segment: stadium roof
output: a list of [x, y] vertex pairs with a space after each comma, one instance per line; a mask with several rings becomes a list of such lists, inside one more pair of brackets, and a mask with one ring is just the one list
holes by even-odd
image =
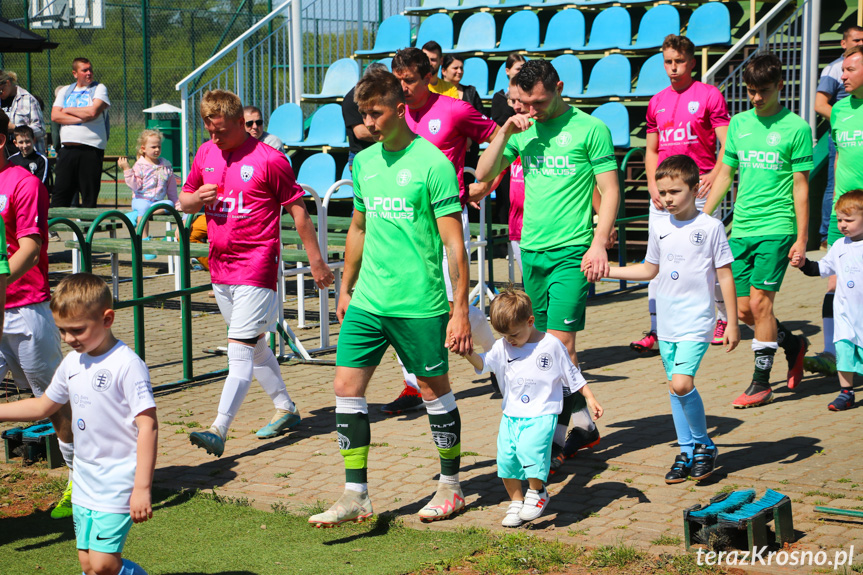
[[40, 52], [46, 49], [56, 48], [58, 44], [54, 42], [50, 42], [45, 38], [15, 24], [4, 18], [0, 17], [0, 52], [7, 53], [15, 53]]

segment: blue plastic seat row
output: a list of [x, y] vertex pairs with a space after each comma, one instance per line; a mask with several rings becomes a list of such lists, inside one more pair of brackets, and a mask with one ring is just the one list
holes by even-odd
[[[336, 182], [336, 165], [335, 158], [330, 154], [318, 153], [310, 156], [303, 161], [297, 174], [297, 182], [309, 186], [315, 190], [321, 198]], [[346, 199], [353, 198], [353, 185], [343, 184], [332, 194], [331, 199]], [[347, 164], [343, 168], [340, 180], [351, 180], [352, 176]]]
[[335, 148], [347, 148], [347, 143], [345, 127], [340, 104], [327, 104], [317, 109], [312, 115], [308, 135], [304, 137], [304, 122], [302, 110], [299, 105], [292, 103], [287, 103], [280, 106], [271, 114], [267, 127], [268, 132], [280, 138], [287, 147], [316, 147], [327, 146]]

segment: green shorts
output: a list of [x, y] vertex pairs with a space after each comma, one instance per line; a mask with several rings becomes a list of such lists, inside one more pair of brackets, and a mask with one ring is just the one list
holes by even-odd
[[797, 238], [793, 235], [768, 235], [728, 239], [734, 259], [731, 266], [735, 284], [737, 297], [749, 297], [751, 292], [750, 288], [754, 287], [761, 290], [778, 292], [780, 288], [789, 264], [788, 253]]
[[77, 543], [77, 550], [90, 550], [105, 553], [117, 553], [122, 552], [124, 544], [133, 523], [129, 513], [112, 513], [92, 510], [73, 504], [73, 522]]
[[691, 341], [671, 342], [659, 340], [659, 348], [663, 364], [668, 380], [671, 380], [674, 374], [680, 374], [694, 377], [706, 352], [710, 345], [709, 342], [697, 342]]
[[840, 231], [838, 227], [838, 222], [835, 210], [831, 214], [829, 223], [827, 240], [828, 246], [832, 246], [836, 241], [843, 238], [844, 236]]
[[531, 298], [536, 328], [541, 331], [554, 330], [566, 332], [575, 332], [583, 330], [585, 325], [585, 310], [589, 287], [589, 283], [580, 268], [587, 246], [569, 246], [543, 252], [522, 250], [523, 279], [526, 293]]
[[546, 482], [550, 469], [552, 441], [557, 424], [558, 414], [552, 414], [528, 418], [520, 418], [503, 415], [500, 423], [497, 444], [497, 464], [499, 477], [524, 480], [531, 477]]
[[857, 346], [852, 342], [848, 340], [835, 341], [836, 361], [836, 371], [849, 372], [863, 375], [863, 348]]
[[421, 377], [443, 375], [448, 373], [448, 350], [444, 347], [449, 313], [427, 318], [404, 318], [381, 316], [370, 313], [355, 306], [349, 306], [344, 318], [339, 335], [337, 347], [336, 365], [344, 367], [366, 367], [379, 365], [388, 345], [392, 345], [408, 371]]

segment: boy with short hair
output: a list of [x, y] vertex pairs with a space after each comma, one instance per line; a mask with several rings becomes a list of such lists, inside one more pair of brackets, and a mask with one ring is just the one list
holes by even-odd
[[147, 366], [126, 344], [116, 339], [111, 330], [115, 317], [110, 289], [102, 279], [91, 274], [80, 273], [65, 277], [57, 286], [51, 304], [51, 310], [64, 341], [73, 348], [60, 365], [49, 388], [39, 397], [0, 406], [0, 421], [32, 421], [39, 420], [57, 411], [72, 398], [76, 453], [73, 477], [73, 515], [80, 564], [85, 575], [146, 575], [139, 565], [121, 558], [123, 546], [132, 524], [146, 521], [152, 517], [151, 488], [155, 464], [158, 430], [155, 405]]
[[[808, 276], [822, 277], [837, 276], [836, 290], [833, 302], [834, 331], [833, 336], [836, 352], [836, 366], [841, 386], [840, 395], [827, 406], [830, 411], [843, 411], [853, 407], [855, 400], [853, 385], [854, 372], [863, 373], [863, 302], [860, 290], [863, 289], [863, 268], [859, 265], [847, 265], [851, 262], [860, 262], [863, 257], [863, 190], [856, 189], [845, 193], [837, 200], [835, 210], [838, 227], [844, 238], [833, 242], [827, 254], [817, 263], [807, 259], [805, 254], [798, 254], [791, 262]], [[847, 258], [840, 263], [840, 258], [851, 254]]]
[[[665, 478], [667, 484], [681, 483], [689, 476], [696, 480], [704, 480], [713, 473], [718, 451], [708, 434], [703, 402], [694, 385], [694, 376], [712, 340], [715, 323], [713, 289], [717, 279], [728, 307], [729, 318], [737, 317], [736, 303], [731, 265], [733, 260], [722, 222], [699, 211], [695, 204], [699, 182], [699, 168], [693, 159], [683, 154], [668, 157], [657, 169], [655, 180], [663, 206], [670, 217], [654, 219], [650, 225], [648, 251], [644, 263], [631, 266], [611, 268], [610, 278], [640, 281], [650, 280], [658, 276], [657, 312], [659, 347], [668, 380], [673, 419], [681, 451]], [[730, 321], [724, 333], [726, 353], [732, 351], [739, 342], [740, 336], [737, 321]]]
[[736, 286], [737, 304], [740, 320], [755, 328], [752, 346], [755, 356], [755, 368], [751, 384], [732, 404], [736, 408], [761, 406], [773, 400], [770, 377], [774, 356], [779, 347], [783, 347], [788, 363], [787, 384], [789, 389], [795, 389], [803, 377], [803, 360], [810, 343], [804, 336], [795, 335], [777, 320], [773, 312], [775, 297], [780, 288], [790, 259], [796, 254], [805, 254], [808, 232], [808, 174], [813, 165], [810, 125], [779, 103], [779, 95], [783, 85], [781, 60], [771, 52], [761, 52], [752, 57], [744, 69], [743, 77], [753, 109], [733, 116], [729, 127], [723, 163], [704, 208], [705, 213], [711, 214], [731, 187], [734, 169], [741, 171], [734, 209], [732, 236], [729, 242], [734, 258], [732, 270]]
[[[511, 500], [502, 523], [506, 527], [515, 527], [538, 518], [546, 507], [550, 498], [545, 487], [551, 464], [552, 443], [564, 397], [577, 392], [583, 396], [593, 416], [598, 419], [603, 413], [581, 373], [572, 362], [565, 346], [560, 340], [536, 329], [531, 300], [523, 291], [504, 291], [493, 299], [490, 309], [491, 324], [503, 337], [495, 342], [490, 351], [482, 354], [470, 353], [465, 356], [478, 373], [496, 372], [503, 397], [502, 404], [503, 413], [498, 434], [497, 449], [498, 476], [502, 479]], [[521, 483], [526, 478], [529, 484], [527, 495], [523, 496]]]
[[31, 127], [26, 125], [16, 126], [13, 131], [14, 143], [19, 152], [9, 157], [10, 163], [20, 166], [28, 170], [44, 183], [47, 175], [47, 158], [34, 149], [35, 136]]

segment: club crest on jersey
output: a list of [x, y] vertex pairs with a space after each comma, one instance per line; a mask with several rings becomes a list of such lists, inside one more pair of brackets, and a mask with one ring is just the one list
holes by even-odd
[[552, 367], [553, 361], [551, 355], [547, 353], [543, 353], [539, 355], [536, 361], [536, 364], [539, 369], [544, 371], [548, 370]]
[[35, 162], [31, 162], [30, 164], [29, 162], [29, 169], [31, 172], [31, 174], [35, 174], [37, 170], [38, 167], [36, 163]]
[[695, 246], [699, 246], [703, 244], [706, 238], [706, 232], [701, 229], [697, 229], [692, 231], [689, 237], [690, 242]]
[[243, 182], [248, 182], [253, 177], [254, 171], [254, 167], [249, 165], [241, 165], [241, 178]]
[[688, 104], [688, 110], [690, 114], [694, 114], [698, 111], [700, 103], [697, 101], [690, 101]]
[[561, 147], [569, 145], [572, 141], [572, 137], [570, 133], [567, 132], [563, 132], [556, 137], [556, 143]]
[[93, 376], [92, 383], [93, 389], [99, 392], [104, 392], [110, 388], [112, 381], [112, 375], [110, 371], [105, 369], [101, 369]]
[[0, 212], [5, 211], [6, 208], [8, 203], [8, 199], [6, 195], [0, 195]]
[[428, 125], [429, 132], [433, 135], [435, 135], [440, 131], [441, 127], [441, 119], [430, 119]]
[[398, 172], [396, 177], [396, 181], [399, 186], [404, 186], [411, 182], [412, 174], [409, 169], [403, 169]]
[[777, 132], [772, 132], [768, 134], [766, 142], [770, 145], [774, 146], [778, 145], [781, 141], [781, 135]]

